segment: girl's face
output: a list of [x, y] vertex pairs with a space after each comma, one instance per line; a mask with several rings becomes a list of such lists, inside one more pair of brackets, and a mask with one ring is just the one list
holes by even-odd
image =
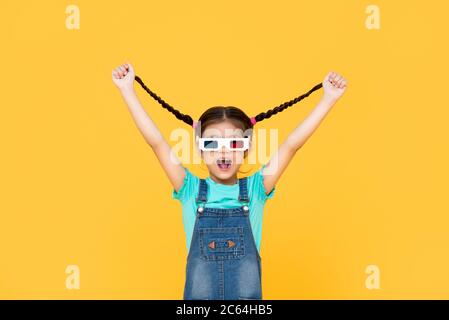
[[[209, 173], [214, 180], [226, 184], [234, 184], [237, 176], [237, 173], [244, 159], [245, 151], [232, 151], [223, 146], [220, 150], [214, 151], [201, 151], [201, 155], [208, 168]], [[243, 138], [244, 134], [243, 130], [238, 128], [231, 121], [224, 121], [219, 123], [208, 125], [204, 131], [202, 137], [205, 138]]]

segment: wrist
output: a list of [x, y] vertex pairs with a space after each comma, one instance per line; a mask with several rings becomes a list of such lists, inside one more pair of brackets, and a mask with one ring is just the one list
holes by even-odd
[[132, 87], [126, 87], [120, 88], [120, 91], [122, 95], [128, 95], [133, 94], [135, 93], [134, 88], [135, 87], [130, 86]]
[[338, 98], [332, 96], [324, 95], [323, 96], [321, 100], [326, 103], [331, 105], [336, 103], [338, 99]]

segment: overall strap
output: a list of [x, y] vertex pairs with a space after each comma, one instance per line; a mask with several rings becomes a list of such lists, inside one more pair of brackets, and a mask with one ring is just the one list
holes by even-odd
[[239, 179], [239, 195], [238, 200], [241, 202], [249, 203], [248, 191], [247, 182], [248, 178], [246, 177]]
[[196, 198], [196, 202], [201, 202], [206, 203], [207, 201], [207, 184], [205, 179], [200, 179], [198, 194]]

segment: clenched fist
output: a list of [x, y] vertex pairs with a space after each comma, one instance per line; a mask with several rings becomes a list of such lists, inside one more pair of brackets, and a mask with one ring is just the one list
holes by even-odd
[[120, 90], [129, 89], [133, 89], [134, 80], [135, 78], [135, 74], [133, 66], [129, 63], [126, 63], [119, 66], [112, 71], [112, 79], [114, 83]]
[[339, 74], [332, 71], [328, 73], [323, 81], [324, 96], [331, 99], [336, 100], [340, 98], [344, 93], [346, 90], [348, 81]]

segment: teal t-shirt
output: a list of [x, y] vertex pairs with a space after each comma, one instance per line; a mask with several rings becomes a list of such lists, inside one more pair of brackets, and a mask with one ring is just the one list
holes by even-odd
[[[266, 164], [263, 164], [260, 169], [250, 176], [248, 176], [248, 190], [250, 214], [249, 218], [257, 249], [260, 253], [260, 246], [262, 231], [262, 225], [263, 211], [266, 200], [274, 197], [275, 186], [267, 196], [265, 193], [262, 171]], [[200, 178], [190, 172], [189, 168], [184, 167], [186, 173], [183, 184], [178, 193], [174, 188], [172, 192], [172, 198], [179, 200], [182, 205], [182, 217], [186, 238], [187, 252], [189, 250], [196, 218], [196, 211], [198, 207], [195, 200], [198, 193]], [[211, 208], [222, 208], [226, 209], [238, 207], [242, 205], [238, 200], [239, 190], [239, 184], [229, 185], [222, 184], [215, 182], [210, 176], [205, 179], [208, 186], [208, 198], [205, 206]]]

